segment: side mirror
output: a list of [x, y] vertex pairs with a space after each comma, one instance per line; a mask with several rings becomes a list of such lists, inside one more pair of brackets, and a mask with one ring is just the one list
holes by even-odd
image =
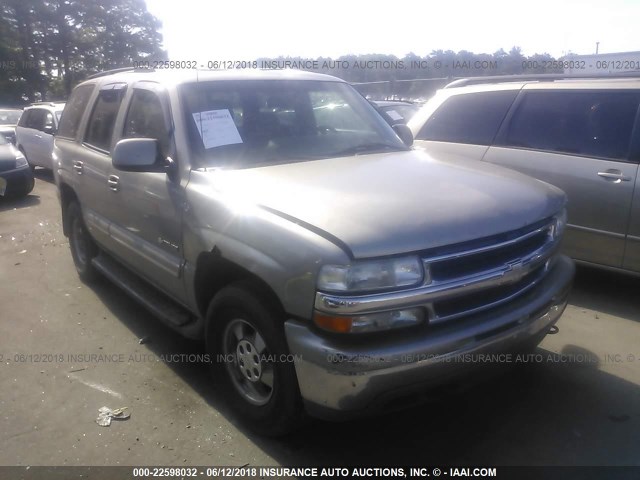
[[51, 125], [48, 125], [44, 127], [43, 132], [50, 135], [55, 135], [56, 131], [56, 129], [55, 127]]
[[409, 127], [405, 124], [394, 124], [392, 127], [394, 131], [403, 142], [410, 148], [413, 144], [414, 139], [412, 133]]
[[141, 138], [130, 138], [118, 141], [112, 153], [112, 164], [117, 170], [136, 172], [166, 172], [166, 165], [160, 155], [158, 143], [157, 139]]

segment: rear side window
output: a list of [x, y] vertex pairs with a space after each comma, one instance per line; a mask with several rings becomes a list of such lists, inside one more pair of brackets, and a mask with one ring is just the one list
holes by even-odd
[[110, 146], [117, 114], [125, 92], [126, 84], [114, 84], [105, 86], [101, 89], [90, 117], [84, 139], [84, 143], [88, 145], [106, 152], [110, 152]]
[[526, 148], [547, 151], [614, 159], [628, 159], [631, 136], [640, 100], [640, 92], [626, 91], [533, 91], [525, 93], [513, 116], [503, 142], [505, 146]]
[[518, 92], [514, 90], [512, 91], [484, 92], [458, 95], [452, 96], [441, 105], [418, 133], [416, 139], [469, 144], [491, 145], [496, 134], [509, 108], [513, 102]]
[[60, 121], [58, 132], [58, 137], [75, 138], [79, 127], [80, 122], [94, 87], [93, 85], [84, 85], [75, 89], [71, 95], [68, 102], [65, 106], [62, 117]]

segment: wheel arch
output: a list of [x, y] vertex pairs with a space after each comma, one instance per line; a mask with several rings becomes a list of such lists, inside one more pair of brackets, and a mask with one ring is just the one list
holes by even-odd
[[239, 265], [223, 257], [219, 249], [215, 248], [209, 252], [204, 252], [199, 255], [196, 264], [196, 271], [194, 279], [194, 291], [199, 315], [207, 320], [208, 309], [211, 301], [220, 290], [232, 284], [240, 284], [262, 299], [270, 308], [274, 308], [279, 318], [284, 318], [285, 310], [278, 296], [268, 283], [254, 273]]
[[69, 205], [72, 201], [78, 201], [78, 197], [74, 190], [66, 183], [61, 183], [59, 187], [62, 219], [63, 233], [67, 238], [69, 235], [69, 228], [68, 221], [66, 213]]

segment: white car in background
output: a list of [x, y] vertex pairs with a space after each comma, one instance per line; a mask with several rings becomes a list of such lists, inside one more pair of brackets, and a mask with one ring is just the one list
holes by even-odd
[[13, 144], [15, 144], [15, 129], [18, 122], [22, 114], [22, 109], [0, 109], [0, 134], [7, 140]]
[[24, 109], [24, 111], [16, 128], [16, 145], [23, 154], [33, 170], [37, 166], [52, 170], [52, 160], [51, 155], [53, 147], [53, 139], [58, 127], [62, 112], [64, 108], [65, 103], [58, 103], [48, 102], [46, 103], [38, 103]]

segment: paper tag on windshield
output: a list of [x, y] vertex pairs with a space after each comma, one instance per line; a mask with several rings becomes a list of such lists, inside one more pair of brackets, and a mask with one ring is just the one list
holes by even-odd
[[7, 185], [7, 181], [4, 178], [0, 177], [0, 196], [4, 196], [6, 189]]
[[403, 117], [394, 110], [389, 110], [386, 112], [389, 117], [393, 120], [399, 121], [403, 120]]
[[193, 117], [206, 149], [226, 145], [242, 143], [240, 135], [228, 109], [222, 109], [193, 113]]

